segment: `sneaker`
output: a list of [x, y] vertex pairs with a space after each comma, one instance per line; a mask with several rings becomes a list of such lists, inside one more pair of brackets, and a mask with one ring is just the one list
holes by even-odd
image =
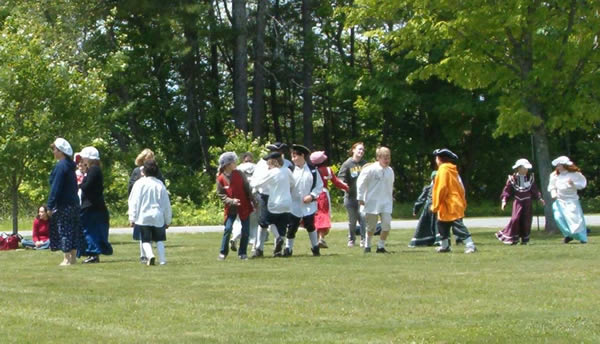
[[311, 249], [313, 256], [320, 256], [320, 249], [318, 245], [317, 245], [312, 248]]
[[471, 247], [467, 247], [464, 252], [466, 254], [471, 254], [476, 252], [477, 250], [475, 246]]
[[239, 259], [242, 260], [248, 260], [248, 256], [245, 254], [241, 255], [239, 255]]
[[220, 255], [219, 253], [218, 260], [222, 261], [226, 259], [226, 255], [221, 253]]
[[140, 263], [143, 264], [147, 264], [148, 259], [146, 258], [148, 257], [143, 256], [141, 257], [140, 258]]
[[450, 246], [446, 247], [441, 247], [441, 246], [437, 248], [436, 247], [436, 252], [441, 253], [446, 253], [451, 252], [451, 250]]
[[574, 239], [570, 237], [566, 237], [563, 239], [563, 243], [567, 244], [568, 243], [572, 241]]
[[360, 242], [360, 248], [364, 248], [365, 247], [365, 243], [364, 239], [361, 239]]
[[319, 248], [328, 248], [328, 246], [326, 242], [322, 239], [320, 240], [319, 240], [318, 244]]
[[350, 248], [354, 247], [355, 243], [355, 241], [353, 240], [349, 240], [347, 244], [348, 247]]
[[155, 257], [153, 257], [151, 258], [147, 261], [147, 266], [155, 265]]
[[376, 249], [376, 253], [389, 253], [389, 251], [388, 251], [383, 247], [379, 247]]
[[259, 258], [264, 256], [264, 254], [262, 250], [260, 249], [256, 249], [253, 254], [252, 257], [253, 258]]
[[293, 250], [290, 248], [288, 248], [286, 247], [283, 252], [283, 257], [291, 257], [293, 254]]
[[166, 261], [162, 261], [158, 264], [162, 266], [163, 266], [167, 264], [167, 262]]
[[276, 256], [281, 256], [282, 254], [283, 245], [284, 241], [282, 237], [279, 237], [276, 241], [276, 242], [273, 255]]
[[99, 263], [100, 261], [99, 256], [90, 256], [83, 261], [84, 264], [95, 263]]
[[234, 240], [230, 240], [229, 242], [230, 246], [230, 250], [235, 252], [236, 251], [237, 251], [236, 241]]
[[364, 249], [364, 253], [371, 253], [371, 248], [369, 247], [365, 247]]

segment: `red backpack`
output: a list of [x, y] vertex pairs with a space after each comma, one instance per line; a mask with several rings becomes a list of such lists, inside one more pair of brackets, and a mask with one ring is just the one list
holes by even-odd
[[17, 249], [22, 239], [22, 235], [16, 234], [9, 235], [5, 233], [1, 233], [3, 234], [0, 234], [0, 250], [10, 250]]

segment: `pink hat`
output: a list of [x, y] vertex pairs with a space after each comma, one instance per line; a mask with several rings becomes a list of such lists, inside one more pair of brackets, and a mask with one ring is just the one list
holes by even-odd
[[327, 160], [327, 156], [324, 151], [314, 151], [310, 156], [310, 160], [313, 164], [318, 165], [323, 163], [323, 162]]

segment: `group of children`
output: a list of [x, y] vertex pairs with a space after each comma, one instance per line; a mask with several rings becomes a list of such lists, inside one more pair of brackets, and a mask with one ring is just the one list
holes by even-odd
[[[564, 243], [568, 243], [575, 239], [587, 244], [587, 230], [577, 191], [586, 187], [586, 179], [581, 173], [579, 168], [566, 156], [561, 156], [551, 162], [555, 169], [551, 174], [549, 180], [548, 191], [554, 200], [552, 204], [554, 219], [564, 238]], [[535, 183], [535, 174], [528, 172], [533, 167], [527, 159], [518, 159], [512, 167], [514, 173], [509, 175], [501, 194], [501, 207], [503, 211], [510, 197], [514, 199], [511, 218], [506, 226], [495, 234], [496, 238], [506, 245], [529, 244], [533, 214], [532, 206], [533, 200], [537, 200], [544, 206], [545, 202]], [[427, 185], [415, 203], [413, 210], [413, 216], [423, 207], [414, 236], [410, 242], [408, 247], [440, 245], [439, 252], [447, 252], [443, 240], [447, 235], [447, 222], [443, 211], [433, 203], [436, 195], [440, 195], [438, 188], [443, 187], [439, 182], [446, 183], [437, 176], [449, 169], [454, 175], [458, 176], [451, 165], [438, 164], [440, 158], [436, 157], [439, 168], [431, 174], [431, 184]], [[467, 246], [466, 253], [475, 252], [468, 247], [472, 241], [462, 220], [464, 213], [461, 197], [454, 203], [459, 208], [453, 207], [456, 213], [451, 227], [457, 243], [465, 242]], [[455, 161], [459, 158], [456, 155], [448, 151], [443, 154]], [[441, 151], [437, 150], [433, 153], [439, 155]], [[460, 182], [460, 176], [456, 179]], [[446, 195], [448, 199], [453, 197]]]
[[[223, 153], [219, 159], [219, 173], [217, 179], [217, 191], [225, 205], [225, 227], [219, 255], [220, 260], [225, 259], [229, 252], [234, 221], [237, 215], [241, 222], [241, 239], [238, 253], [239, 259], [247, 259], [247, 249], [249, 233], [249, 216], [256, 214], [258, 221], [257, 233], [253, 235], [253, 257], [262, 257], [264, 253], [264, 246], [269, 230], [274, 238], [274, 246], [273, 257], [291, 257], [294, 253], [294, 244], [297, 232], [300, 226], [306, 229], [310, 242], [312, 256], [320, 256], [320, 249], [328, 247], [325, 238], [331, 226], [328, 184], [330, 180], [337, 187], [345, 191], [349, 190], [348, 185], [336, 177], [331, 168], [326, 164], [327, 156], [322, 150], [311, 153], [307, 147], [297, 144], [291, 145], [291, 161], [285, 159], [286, 144], [277, 142], [266, 146], [270, 152], [257, 163], [249, 174], [236, 169], [237, 157], [233, 152]], [[378, 161], [365, 167], [358, 179], [358, 188], [357, 199], [367, 216], [367, 231], [365, 245], [365, 252], [370, 252], [373, 234], [379, 218], [381, 219], [383, 231], [377, 246], [377, 252], [385, 252], [385, 241], [391, 227], [391, 221], [394, 173], [390, 166], [391, 152], [387, 147], [379, 147], [376, 153]]]

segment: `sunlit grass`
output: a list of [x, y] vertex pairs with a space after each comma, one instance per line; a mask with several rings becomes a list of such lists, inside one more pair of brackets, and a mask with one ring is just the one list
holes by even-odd
[[482, 343], [596, 343], [600, 341], [599, 300], [596, 293], [600, 288], [600, 247], [598, 243], [600, 228], [594, 228], [589, 244], [562, 244], [560, 236], [549, 236], [536, 232], [529, 246], [504, 246], [494, 238], [492, 230], [472, 229], [479, 253], [465, 256], [460, 245], [451, 254], [436, 254], [432, 248], [407, 249], [412, 232], [398, 230], [391, 233], [388, 247], [392, 254], [363, 254], [359, 248], [346, 248], [345, 231], [335, 231], [328, 237], [329, 249], [322, 250], [323, 257], [311, 257], [306, 232], [299, 231], [293, 257], [240, 261], [232, 254], [223, 262], [217, 261], [220, 234], [170, 234], [167, 243], [167, 266], [146, 267], [138, 263], [138, 245], [127, 235], [111, 235], [115, 255], [101, 258], [101, 264], [60, 267], [61, 253], [29, 251], [0, 252], [2, 305], [0, 314], [3, 343], [255, 343]]

